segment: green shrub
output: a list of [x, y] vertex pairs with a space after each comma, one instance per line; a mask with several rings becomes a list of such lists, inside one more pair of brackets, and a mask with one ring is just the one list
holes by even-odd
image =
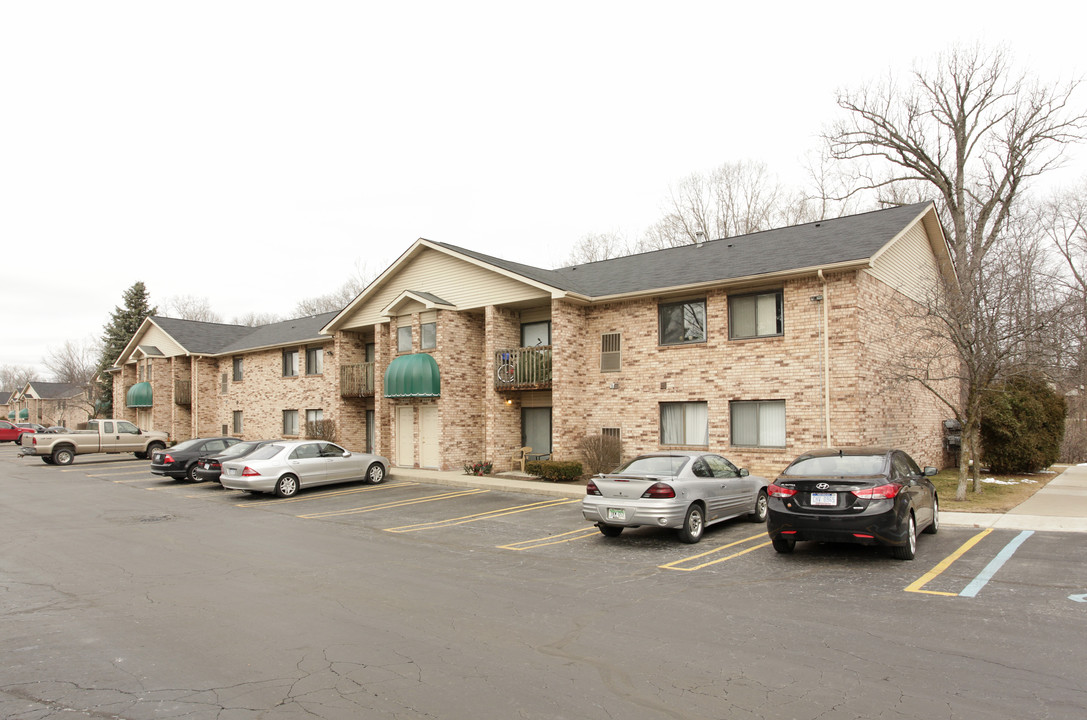
[[546, 480], [555, 481], [569, 481], [579, 479], [583, 473], [581, 463], [576, 461], [539, 460], [526, 462], [526, 472]]
[[473, 462], [467, 462], [463, 464], [464, 473], [468, 475], [480, 476], [492, 474], [493, 464], [491, 461], [475, 461]]
[[982, 412], [981, 434], [982, 460], [993, 473], [1008, 474], [1040, 471], [1057, 461], [1064, 432], [1065, 402], [1041, 377], [1016, 378], [994, 386], [986, 395]]

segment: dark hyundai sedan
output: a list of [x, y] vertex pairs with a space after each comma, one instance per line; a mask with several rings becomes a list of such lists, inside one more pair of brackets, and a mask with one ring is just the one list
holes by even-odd
[[818, 450], [803, 454], [794, 460], [768, 489], [769, 501], [767, 527], [774, 549], [780, 553], [791, 553], [797, 541], [843, 542], [888, 546], [896, 559], [911, 560], [915, 557], [918, 528], [933, 535], [939, 528], [937, 492], [928, 477], [937, 473], [936, 467], [922, 469], [903, 450], [862, 447]]
[[238, 443], [240, 439], [229, 437], [215, 437], [213, 438], [197, 438], [184, 441], [172, 447], [154, 452], [151, 459], [151, 474], [167, 476], [177, 479], [197, 480], [196, 473], [197, 461], [199, 457], [220, 452]]
[[221, 465], [222, 461], [238, 459], [247, 455], [259, 447], [275, 441], [273, 440], [260, 440], [258, 441], [246, 441], [240, 442], [218, 453], [201, 456], [197, 461], [194, 480], [199, 481], [220, 481], [221, 471]]

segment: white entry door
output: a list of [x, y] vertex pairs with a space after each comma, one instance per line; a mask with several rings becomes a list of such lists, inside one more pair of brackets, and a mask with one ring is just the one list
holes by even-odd
[[396, 448], [397, 452], [395, 461], [398, 466], [409, 467], [414, 467], [415, 463], [414, 418], [414, 407], [396, 407]]
[[420, 467], [429, 468], [440, 468], [439, 440], [439, 415], [437, 406], [421, 406], [420, 411]]

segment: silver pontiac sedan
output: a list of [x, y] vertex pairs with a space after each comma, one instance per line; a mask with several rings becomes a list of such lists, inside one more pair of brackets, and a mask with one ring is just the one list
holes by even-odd
[[254, 492], [271, 492], [280, 497], [291, 497], [304, 487], [361, 480], [376, 484], [382, 482], [387, 474], [389, 463], [385, 457], [364, 453], [353, 453], [336, 444], [321, 440], [292, 440], [269, 443], [245, 456], [234, 460], [222, 462], [220, 480], [223, 487]]
[[678, 529], [681, 542], [698, 543], [707, 525], [744, 515], [752, 522], [765, 523], [767, 516], [767, 480], [737, 467], [720, 455], [702, 452], [670, 451], [637, 456], [612, 473], [597, 475], [588, 483], [582, 509], [585, 519], [594, 523], [605, 536], [617, 538], [625, 528], [645, 526]]

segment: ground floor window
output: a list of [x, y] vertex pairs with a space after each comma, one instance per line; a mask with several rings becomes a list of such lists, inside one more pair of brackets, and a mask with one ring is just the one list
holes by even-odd
[[299, 433], [299, 414], [297, 410], [283, 410], [283, 434], [286, 436], [297, 436]]
[[375, 410], [366, 410], [366, 445], [365, 452], [370, 453], [374, 453], [374, 424]]
[[662, 445], [675, 445], [708, 446], [708, 404], [704, 402], [668, 402], [660, 404], [660, 441]]
[[771, 401], [734, 401], [730, 403], [731, 415], [731, 444], [735, 446], [776, 447], [786, 447], [785, 416], [785, 400], [773, 400]]
[[242, 411], [233, 411], [233, 433], [237, 434], [241, 434], [243, 432], [242, 427], [243, 414]]

